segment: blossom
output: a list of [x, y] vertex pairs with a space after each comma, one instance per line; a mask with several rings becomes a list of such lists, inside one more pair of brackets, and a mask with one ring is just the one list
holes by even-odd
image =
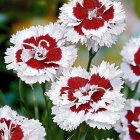
[[136, 38], [132, 38], [123, 48], [121, 52], [121, 54], [123, 58], [123, 60], [121, 66], [121, 70], [122, 70], [124, 74], [123, 78], [125, 79], [127, 84], [130, 85], [131, 88], [134, 89], [137, 82], [139, 82], [140, 78], [140, 58], [139, 60], [140, 56], [140, 37]]
[[139, 140], [140, 138], [140, 101], [132, 99], [131, 99], [126, 102], [126, 109], [121, 118], [120, 123], [117, 124], [115, 128], [118, 133], [120, 133], [120, 139], [123, 140]]
[[121, 34], [123, 31], [125, 27], [125, 13], [122, 6], [121, 2], [119, 2], [108, 0], [71, 0], [60, 9], [61, 11], [58, 22], [62, 23], [67, 29], [67, 33], [66, 34], [67, 40], [72, 41], [70, 42], [76, 43], [79, 41], [83, 44], [85, 44], [89, 49], [91, 48], [95, 51], [97, 51], [99, 47], [106, 46], [111, 47], [111, 45], [115, 43], [117, 39], [117, 36]]
[[32, 84], [37, 82], [41, 83], [47, 81], [53, 80], [54, 78], [62, 69], [67, 68], [72, 66], [74, 61], [75, 61], [77, 54], [77, 50], [75, 47], [75, 45], [71, 45], [65, 42], [64, 36], [65, 30], [63, 27], [56, 23], [54, 24], [50, 23], [49, 25], [45, 26], [34, 26], [27, 29], [25, 29], [16, 33], [16, 34], [12, 36], [12, 37], [10, 41], [14, 45], [7, 49], [5, 58], [5, 62], [7, 65], [7, 69], [12, 69], [16, 71], [19, 78], [29, 84]]
[[20, 116], [8, 106], [3, 106], [5, 107], [0, 108], [0, 140], [45, 140], [45, 135], [46, 135], [44, 127], [41, 124], [38, 120], [31, 119], [31, 120], [28, 119], [24, 117]]
[[63, 71], [63, 76], [59, 76], [61, 77], [57, 81], [53, 83], [51, 89], [46, 93], [47, 97], [48, 95], [52, 101], [54, 105], [52, 108], [52, 113], [54, 116], [53, 121], [55, 122], [63, 129], [70, 131], [77, 128], [80, 124], [81, 123], [85, 121], [88, 125], [94, 128], [96, 127], [99, 129], [103, 129], [107, 128], [108, 129], [117, 122], [120, 118], [121, 111], [123, 110], [124, 102], [125, 100], [120, 93], [120, 90], [122, 86], [121, 73], [122, 72], [116, 68], [113, 63], [111, 66], [110, 64], [106, 62], [102, 62], [100, 66], [97, 67], [95, 66], [92, 67], [90, 73], [89, 73], [84, 69], [80, 67], [76, 68], [75, 67], [69, 70]]

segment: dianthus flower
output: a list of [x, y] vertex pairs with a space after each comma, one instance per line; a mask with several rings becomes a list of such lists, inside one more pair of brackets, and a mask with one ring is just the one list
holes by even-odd
[[5, 62], [7, 65], [7, 69], [12, 69], [16, 71], [19, 78], [29, 84], [33, 84], [37, 82], [41, 83], [47, 81], [53, 80], [56, 76], [63, 68], [67, 68], [72, 66], [74, 61], [75, 61], [77, 54], [77, 50], [74, 45], [71, 45], [65, 42], [64, 36], [65, 30], [63, 27], [56, 23], [54, 24], [50, 24], [46, 26], [39, 26], [31, 27], [27, 29], [25, 29], [16, 33], [16, 35], [13, 35], [10, 41], [14, 45], [7, 49], [5, 58]]
[[65, 34], [68, 40], [74, 43], [78, 43], [80, 41], [81, 43], [86, 45], [89, 49], [91, 48], [95, 51], [97, 51], [99, 47], [106, 46], [111, 47], [111, 45], [115, 43], [117, 39], [118, 35], [120, 35], [123, 31], [125, 27], [125, 13], [122, 6], [121, 2], [119, 2], [108, 0], [71, 0], [60, 9], [61, 11], [58, 21], [67, 28], [67, 33]]
[[111, 66], [110, 64], [106, 62], [102, 62], [100, 66], [97, 67], [95, 66], [92, 67], [90, 73], [80, 67], [69, 70], [63, 72], [63, 76], [60, 77], [58, 81], [53, 83], [51, 88], [49, 92], [48, 91], [47, 96], [49, 96], [52, 101], [54, 105], [52, 109], [52, 113], [54, 116], [53, 120], [63, 129], [70, 131], [77, 128], [80, 124], [81, 123], [85, 121], [88, 125], [94, 128], [96, 127], [99, 129], [105, 129], [105, 128], [109, 129], [113, 125], [120, 119], [120, 115], [124, 105], [124, 99], [120, 93], [120, 90], [122, 86], [121, 75], [121, 71], [116, 68], [113, 63]]

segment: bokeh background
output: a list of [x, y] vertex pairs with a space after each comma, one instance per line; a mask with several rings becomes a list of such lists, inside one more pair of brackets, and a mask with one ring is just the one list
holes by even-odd
[[[7, 104], [21, 113], [19, 94], [19, 80], [16, 75], [13, 71], [7, 71], [4, 62], [4, 53], [6, 48], [10, 46], [10, 41], [9, 43], [10, 36], [18, 31], [30, 26], [35, 25], [45, 25], [51, 22], [55, 22], [59, 14], [59, 8], [68, 0], [0, 0], [0, 106]], [[93, 62], [95, 65], [99, 64], [102, 60], [106, 60], [112, 63], [120, 64], [121, 60], [120, 52], [123, 45], [132, 37], [140, 35], [140, 19], [139, 21], [140, 13], [140, 0], [121, 0], [124, 6], [126, 12], [127, 18], [127, 25], [126, 30], [119, 38], [117, 44], [110, 48], [105, 47], [100, 50], [96, 56]], [[82, 67], [86, 67], [88, 59], [88, 51], [84, 46], [79, 47], [78, 57], [75, 63], [76, 66], [81, 65]], [[31, 91], [32, 91], [31, 87], [26, 85], [23, 83], [22, 91], [24, 96], [24, 99], [27, 103], [28, 108], [32, 111], [32, 106], [33, 100]], [[35, 85], [35, 93], [37, 98], [37, 102], [40, 108], [44, 105], [44, 102], [40, 85]]]

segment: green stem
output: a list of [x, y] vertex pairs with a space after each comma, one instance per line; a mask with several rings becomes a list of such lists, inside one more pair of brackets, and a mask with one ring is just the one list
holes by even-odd
[[139, 99], [140, 97], [138, 92], [137, 94], [137, 92], [139, 85], [139, 80], [136, 84], [135, 88], [133, 92], [134, 92], [134, 97], [135, 99]]
[[19, 82], [19, 96], [21, 101], [23, 102], [24, 101], [22, 95], [22, 91], [23, 83], [20, 79]]
[[139, 85], [139, 80], [136, 84], [134, 91], [134, 93], [136, 93]]
[[19, 96], [21, 104], [21, 111], [23, 114], [24, 110], [23, 108], [24, 100], [22, 96], [22, 91], [23, 83], [20, 79], [19, 82]]
[[[43, 115], [44, 120], [43, 118], [42, 122], [46, 130], [46, 132], [48, 132], [50, 128], [51, 131], [51, 126], [52, 128], [51, 123], [51, 114], [50, 116], [51, 112], [51, 109], [50, 111], [51, 107], [49, 105], [49, 98], [45, 95], [46, 89], [46, 84], [41, 84], [42, 92], [44, 98], [45, 104], [45, 111]], [[45, 118], [45, 123], [44, 121]]]
[[44, 99], [46, 107], [48, 106], [48, 102], [46, 96], [45, 97], [46, 88], [46, 84], [42, 84], [41, 86], [42, 88], [42, 92]]
[[92, 61], [92, 60], [96, 54], [96, 52], [92, 52], [92, 49], [90, 49], [89, 54], [89, 59], [87, 67], [87, 71], [89, 72]]
[[87, 124], [83, 123], [84, 124], [81, 124], [78, 130], [78, 135], [77, 140], [86, 140], [86, 137], [88, 132], [89, 126]]
[[19, 82], [19, 95], [21, 106], [21, 110], [22, 114], [26, 115], [24, 114], [25, 112], [27, 116], [28, 114], [28, 117], [32, 118], [33, 116], [26, 103], [24, 103], [24, 99], [22, 95], [23, 95], [23, 83], [20, 79]]
[[39, 114], [38, 105], [35, 94], [33, 87], [32, 89], [32, 93], [34, 105], [34, 111], [36, 120], [37, 119], [39, 118]]

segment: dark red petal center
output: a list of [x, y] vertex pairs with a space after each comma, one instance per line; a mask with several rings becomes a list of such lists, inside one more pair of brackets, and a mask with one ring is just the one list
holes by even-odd
[[76, 18], [79, 19], [79, 25], [75, 26], [74, 25], [74, 30], [81, 35], [84, 35], [82, 28], [85, 28], [87, 30], [95, 30], [99, 29], [99, 28], [104, 26], [105, 22], [107, 22], [112, 19], [114, 18], [114, 9], [113, 5], [109, 5], [111, 6], [107, 9], [104, 4], [103, 6], [102, 3], [98, 0], [84, 0], [82, 6], [81, 4], [77, 2], [76, 6], [73, 9], [73, 13]]
[[[67, 87], [62, 87], [60, 93], [61, 96], [65, 94], [69, 95], [68, 96], [68, 100], [71, 101], [75, 102], [76, 103], [74, 104], [79, 103], [79, 99], [73, 95], [76, 93], [74, 92], [80, 91], [80, 92], [84, 98], [84, 96], [89, 96], [89, 92], [91, 92], [92, 91], [93, 93], [90, 99], [85, 102], [86, 103], [81, 104], [78, 106], [75, 105], [71, 107], [71, 110], [74, 112], [79, 112], [83, 110], [86, 112], [88, 112], [89, 109], [91, 109], [91, 105], [89, 105], [93, 103], [94, 102], [98, 103], [96, 102], [100, 101], [104, 94], [106, 89], [111, 90], [113, 90], [113, 88], [109, 80], [105, 79], [104, 77], [100, 77], [99, 74], [96, 74], [92, 75], [90, 80], [84, 78], [78, 77], [73, 77], [69, 78], [68, 82]], [[91, 86], [94, 86], [93, 85], [97, 87], [95, 90], [97, 91], [92, 90]], [[83, 91], [81, 90], [85, 88], [87, 88], [86, 91]], [[99, 111], [103, 111], [105, 109], [99, 109]], [[98, 110], [97, 111], [98, 113]]]
[[[34, 69], [42, 69], [50, 67], [58, 67], [60, 66], [56, 63], [59, 62], [61, 60], [62, 56], [62, 51], [59, 47], [58, 49], [57, 46], [56, 40], [47, 34], [46, 35], [37, 37], [31, 37], [24, 40], [23, 43], [24, 48], [17, 51], [16, 54], [17, 63], [20, 62], [24, 62], [30, 67]], [[22, 60], [21, 55], [26, 55], [23, 57], [27, 58], [29, 54], [24, 53], [22, 52], [26, 52], [22, 50], [24, 49], [28, 50], [28, 53], [30, 53], [29, 59], [25, 62], [26, 61]]]

